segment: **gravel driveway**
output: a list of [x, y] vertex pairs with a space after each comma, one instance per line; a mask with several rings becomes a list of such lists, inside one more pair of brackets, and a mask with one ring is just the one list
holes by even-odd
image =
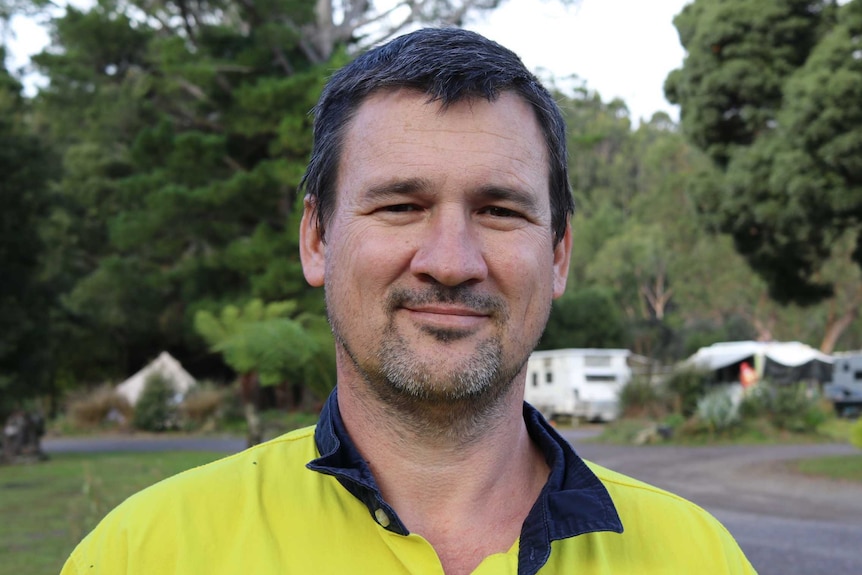
[[793, 459], [859, 453], [852, 446], [835, 444], [707, 447], [650, 446], [640, 447], [603, 445], [581, 441], [576, 432], [564, 432], [582, 457], [684, 496], [707, 509], [723, 522], [734, 535], [760, 575], [862, 575], [862, 484], [809, 478], [790, 472], [787, 462]]

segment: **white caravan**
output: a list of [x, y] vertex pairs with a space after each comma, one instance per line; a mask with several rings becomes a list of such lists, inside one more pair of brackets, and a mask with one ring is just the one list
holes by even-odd
[[549, 419], [562, 417], [567, 418], [579, 418], [591, 421], [609, 421], [618, 417], [619, 393], [631, 378], [632, 371], [628, 361], [631, 351], [624, 349], [562, 349], [533, 352], [528, 361], [525, 395], [525, 400], [539, 410]]

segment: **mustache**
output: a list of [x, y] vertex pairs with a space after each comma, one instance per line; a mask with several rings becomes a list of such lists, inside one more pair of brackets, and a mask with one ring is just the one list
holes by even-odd
[[391, 311], [401, 307], [439, 303], [446, 304], [456, 304], [484, 314], [497, 315], [503, 314], [506, 309], [504, 301], [501, 297], [476, 292], [473, 287], [461, 285], [452, 287], [440, 285], [436, 285], [420, 289], [394, 288], [387, 297], [387, 308]]

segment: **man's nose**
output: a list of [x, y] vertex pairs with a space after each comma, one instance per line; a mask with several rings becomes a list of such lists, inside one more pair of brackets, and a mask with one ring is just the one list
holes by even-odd
[[487, 277], [488, 271], [481, 240], [470, 219], [470, 214], [457, 213], [442, 211], [431, 216], [418, 248], [413, 257], [410, 270], [416, 275], [431, 279], [443, 285], [452, 286], [483, 281]]

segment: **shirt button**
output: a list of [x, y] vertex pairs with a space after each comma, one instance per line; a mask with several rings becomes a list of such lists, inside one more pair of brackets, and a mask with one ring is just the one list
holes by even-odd
[[381, 526], [385, 528], [389, 526], [390, 520], [387, 514], [381, 507], [375, 510], [374, 514], [377, 521]]

